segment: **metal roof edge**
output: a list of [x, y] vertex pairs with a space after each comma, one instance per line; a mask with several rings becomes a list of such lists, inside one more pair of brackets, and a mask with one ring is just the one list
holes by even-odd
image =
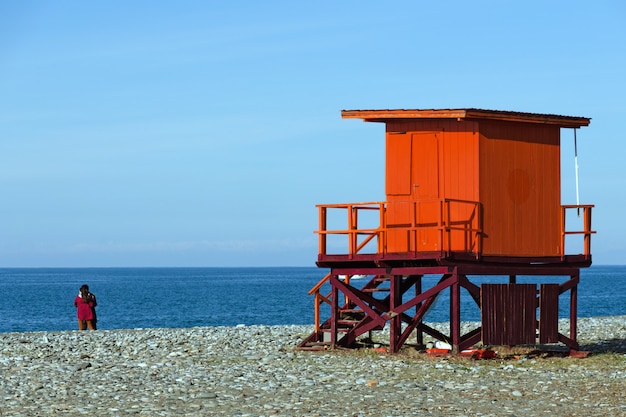
[[342, 118], [358, 118], [370, 122], [384, 122], [391, 119], [478, 119], [498, 120], [517, 122], [538, 123], [558, 125], [562, 127], [574, 127], [588, 126], [590, 122], [590, 118], [574, 116], [567, 116], [552, 114], [533, 113], [496, 110], [491, 110], [472, 108], [461, 108], [459, 109], [393, 109], [371, 110], [342, 110], [341, 113]]

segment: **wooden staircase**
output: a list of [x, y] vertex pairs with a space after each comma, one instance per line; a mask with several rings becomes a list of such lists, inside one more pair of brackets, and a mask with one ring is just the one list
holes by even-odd
[[[382, 330], [384, 325], [372, 324], [372, 320], [364, 310], [346, 296], [341, 298], [337, 293], [333, 294], [332, 290], [325, 295], [321, 294], [322, 287], [330, 280], [332, 274], [328, 273], [308, 294], [315, 296], [315, 331], [301, 342], [297, 348], [301, 350], [324, 350], [328, 348], [344, 347], [348, 348], [353, 346], [359, 336], [374, 330]], [[357, 291], [362, 294], [366, 294], [374, 300], [374, 294], [389, 293], [389, 278], [385, 276], [373, 275], [364, 279], [365, 284]], [[330, 317], [322, 323], [320, 319], [320, 307], [323, 303], [329, 305], [331, 309]], [[380, 309], [370, 303], [368, 307], [380, 314], [384, 313]], [[388, 294], [384, 299], [376, 298], [377, 303], [388, 304]], [[333, 306], [336, 306], [335, 311], [337, 318], [333, 329]], [[350, 286], [351, 275], [343, 281]], [[334, 301], [335, 297], [344, 299]], [[332, 333], [336, 333], [334, 339]]]

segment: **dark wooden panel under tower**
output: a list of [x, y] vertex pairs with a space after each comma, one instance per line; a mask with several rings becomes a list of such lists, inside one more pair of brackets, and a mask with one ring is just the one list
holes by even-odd
[[487, 345], [507, 345], [534, 344], [536, 340], [536, 312], [537, 306], [536, 284], [482, 284], [481, 289], [481, 304], [482, 342]]

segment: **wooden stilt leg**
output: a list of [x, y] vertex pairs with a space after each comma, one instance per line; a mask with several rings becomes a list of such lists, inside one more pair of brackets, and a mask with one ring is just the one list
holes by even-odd
[[450, 288], [451, 294], [450, 301], [451, 305], [450, 322], [450, 331], [452, 350], [453, 353], [459, 353], [461, 315], [460, 314], [460, 293], [459, 276], [455, 268], [453, 275], [455, 278], [455, 283]]
[[[417, 280], [415, 284], [415, 295], [416, 297], [420, 295], [422, 291], [422, 280], [423, 276], [419, 275]], [[418, 327], [416, 333], [416, 342], [418, 346], [422, 346], [424, 345], [423, 336], [423, 332], [419, 326]], [[416, 311], [420, 310], [419, 309], [423, 304], [424, 303], [418, 303], [416, 306]]]
[[[390, 353], [396, 353], [400, 350], [399, 341], [401, 334], [401, 315], [396, 315], [390, 319], [389, 325], [390, 325]], [[394, 310], [398, 306], [402, 304], [402, 294], [401, 289], [402, 279], [402, 275], [392, 275], [390, 283], [390, 310]]]

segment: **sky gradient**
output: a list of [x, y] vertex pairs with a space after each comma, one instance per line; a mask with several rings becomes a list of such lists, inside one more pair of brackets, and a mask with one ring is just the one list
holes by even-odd
[[[194, 1], [184, 2], [135, 1], [89, 2], [1, 2], [0, 11], [0, 267], [165, 266], [313, 266], [317, 255], [317, 204], [384, 200], [384, 125], [340, 119], [341, 109], [438, 108], [480, 108], [591, 117], [591, 125], [578, 130], [580, 203], [594, 204], [592, 250], [595, 264], [625, 264], [626, 162], [623, 120], [626, 113], [626, 4], [620, 1], [422, 2], [392, 0], [387, 2]], [[573, 131], [562, 129], [562, 204], [576, 203]]]

